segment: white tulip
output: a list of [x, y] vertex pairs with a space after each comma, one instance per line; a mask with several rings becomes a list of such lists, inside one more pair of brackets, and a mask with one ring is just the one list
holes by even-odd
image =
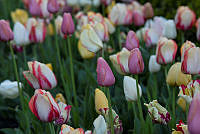
[[169, 20], [164, 24], [163, 35], [163, 36], [168, 38], [171, 39], [175, 39], [177, 35], [176, 26], [174, 21], [173, 20]]
[[28, 30], [24, 27], [24, 25], [19, 22], [16, 22], [14, 25], [14, 31], [13, 29], [14, 36], [14, 40], [17, 46], [18, 45], [27, 45], [29, 42], [29, 34]]
[[150, 59], [149, 60], [149, 71], [152, 73], [160, 71], [161, 65], [157, 63], [156, 59], [156, 55], [151, 55]]
[[94, 121], [93, 123], [94, 127], [94, 134], [107, 134], [107, 125], [103, 116], [101, 115], [99, 115]]

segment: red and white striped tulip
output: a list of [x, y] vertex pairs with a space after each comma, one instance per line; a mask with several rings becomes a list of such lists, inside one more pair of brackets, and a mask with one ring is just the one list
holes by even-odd
[[60, 113], [60, 109], [58, 105], [50, 93], [51, 92], [46, 92], [46, 91], [41, 89], [37, 89], [29, 102], [29, 107], [33, 114], [40, 120], [46, 122], [50, 122], [56, 120], [58, 117], [59, 119]]
[[145, 21], [144, 15], [142, 11], [138, 10], [134, 10], [133, 13], [133, 21], [135, 26], [140, 26], [144, 25]]
[[126, 41], [125, 48], [126, 48], [130, 51], [135, 48], [139, 48], [139, 40], [134, 31], [130, 30], [132, 31], [129, 31], [127, 37], [126, 36]]
[[191, 29], [192, 27], [195, 23], [196, 19], [196, 15], [189, 7], [185, 6], [182, 6], [178, 8], [175, 18], [175, 21], [177, 29], [186, 30]]
[[193, 47], [185, 51], [184, 56], [182, 63], [181, 69], [183, 70], [181, 71], [187, 74], [200, 74], [200, 61], [199, 57], [200, 53], [200, 48], [198, 47]]
[[67, 105], [64, 103], [63, 102], [59, 102], [58, 105], [60, 109], [60, 114], [59, 118], [55, 120], [56, 125], [57, 124], [61, 124], [60, 125], [64, 124], [68, 122], [70, 118], [70, 113], [72, 105], [71, 107], [71, 105]]
[[37, 61], [32, 61], [34, 62], [28, 62], [29, 71], [24, 71], [23, 74], [25, 78], [31, 87], [35, 89], [40, 89], [38, 88], [45, 89], [50, 89], [54, 88], [57, 84], [57, 82], [56, 78], [54, 74], [50, 68], [44, 64]]
[[175, 41], [174, 40], [170, 40], [164, 37], [161, 37], [159, 41], [158, 42], [156, 52], [156, 57], [157, 63], [161, 64], [165, 64], [172, 63], [175, 58], [177, 50], [177, 45]]
[[108, 41], [109, 40], [109, 36], [108, 29], [105, 23], [98, 23], [94, 25], [94, 29], [97, 34], [102, 41]]
[[194, 47], [196, 47], [196, 45], [190, 41], [186, 41], [183, 45], [182, 43], [181, 50], [181, 61], [183, 61], [185, 52], [191, 48]]
[[10, 27], [10, 26], [9, 22], [8, 22], [4, 20], [0, 20], [0, 41], [5, 41], [6, 42], [14, 39], [14, 35]]
[[105, 60], [101, 57], [99, 57], [97, 63], [97, 70], [96, 68], [97, 74], [97, 81], [100, 86], [112, 86], [115, 82], [115, 78], [113, 74], [111, 69]]
[[144, 39], [146, 46], [146, 47], [150, 47], [157, 44], [160, 37], [160, 35], [152, 28], [148, 29], [145, 31]]

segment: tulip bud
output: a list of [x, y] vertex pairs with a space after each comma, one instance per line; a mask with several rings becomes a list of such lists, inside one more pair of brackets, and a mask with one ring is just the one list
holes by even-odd
[[138, 48], [134, 48], [136, 49], [131, 50], [130, 55], [128, 59], [128, 66], [130, 73], [134, 74], [138, 74], [143, 72], [144, 68], [144, 64], [142, 56], [140, 50]]
[[179, 122], [179, 124], [176, 124], [177, 130], [175, 130], [171, 133], [174, 134], [189, 134], [188, 127], [188, 126], [183, 123], [181, 119]]
[[[124, 76], [123, 85], [124, 89], [124, 93], [127, 101], [137, 101], [137, 95], [138, 97], [137, 93], [137, 89], [136, 80], [133, 78], [128, 76]], [[140, 85], [138, 85], [139, 89], [139, 95], [141, 98], [142, 92]]]
[[70, 118], [71, 105], [67, 105], [64, 103], [63, 102], [59, 102], [58, 105], [60, 109], [60, 113], [61, 111], [59, 118], [56, 120], [55, 121], [56, 124], [60, 124], [61, 125], [67, 123], [71, 117]]
[[55, 23], [56, 33], [62, 35], [60, 36], [64, 36], [61, 30], [61, 27], [63, 19], [62, 16], [60, 16], [58, 15], [54, 22]]
[[4, 20], [0, 20], [0, 41], [5, 41], [6, 42], [12, 40], [13, 40], [14, 36], [12, 30], [10, 28], [9, 22], [8, 22]]
[[[0, 85], [0, 93], [3, 97], [4, 98], [14, 99], [18, 97], [19, 93], [19, 91], [17, 81], [11, 82], [10, 80], [7, 80], [3, 81]], [[22, 83], [20, 82], [19, 81], [19, 86], [22, 87]]]
[[194, 47], [196, 47], [195, 44], [189, 41], [186, 41], [183, 45], [182, 43], [181, 50], [181, 61], [183, 61], [185, 52], [191, 48]]
[[42, 16], [42, 13], [39, 2], [36, 1], [38, 0], [29, 0], [29, 4], [28, 8], [29, 6], [29, 11], [32, 16]]
[[133, 13], [133, 21], [135, 26], [140, 26], [144, 25], [145, 20], [144, 17], [143, 12], [139, 10], [134, 10]]
[[13, 29], [14, 36], [14, 40], [17, 46], [18, 45], [25, 45], [29, 43], [29, 35], [28, 30], [23, 26], [25, 25], [20, 24], [22, 23], [16, 22], [14, 26], [14, 31]]
[[187, 105], [186, 101], [183, 97], [179, 97], [177, 101], [177, 104], [181, 107], [184, 112], [186, 111], [186, 107]]
[[59, 93], [57, 94], [56, 95], [55, 101], [58, 103], [61, 102], [66, 104], [66, 101], [64, 97], [61, 93]]
[[187, 118], [189, 133], [192, 134], [199, 134], [200, 132], [199, 122], [200, 120], [199, 121], [200, 115], [200, 93], [197, 93], [192, 100], [191, 104], [190, 105], [188, 116], [188, 120]]
[[57, 0], [48, 0], [48, 2], [47, 6], [48, 12], [53, 13], [57, 13], [59, 10], [59, 6]]
[[145, 19], [152, 18], [154, 15], [154, 13], [151, 3], [148, 2], [144, 4], [143, 14], [144, 14]]
[[159, 41], [157, 46], [156, 53], [157, 62], [160, 64], [167, 64], [172, 62], [175, 58], [177, 50], [177, 43], [176, 45], [175, 41], [171, 40], [166, 39], [168, 38], [162, 37], [161, 37]]
[[61, 26], [61, 30], [62, 32], [65, 36], [70, 35], [74, 33], [75, 29], [74, 23], [72, 17], [70, 13], [64, 13], [63, 18], [62, 25]]
[[101, 115], [99, 115], [94, 121], [93, 123], [94, 127], [94, 133], [97, 134], [107, 134], [107, 125], [103, 116]]
[[28, 13], [25, 11], [27, 10], [17, 9], [13, 12], [11, 12], [11, 16], [12, 20], [14, 23], [19, 22], [24, 25], [25, 25], [28, 19]]
[[168, 21], [164, 24], [163, 35], [165, 37], [171, 39], [175, 39], [177, 35], [176, 26], [174, 21], [172, 20], [166, 20]]
[[144, 29], [145, 31], [144, 30], [145, 33], [143, 37], [144, 37], [144, 40], [146, 44], [146, 47], [151, 47], [152, 45], [156, 45], [158, 43], [160, 36], [154, 29], [150, 28], [151, 29]]
[[41, 89], [37, 89], [36, 91], [35, 89], [35, 94], [34, 94], [29, 102], [29, 107], [33, 114], [40, 120], [46, 122], [50, 122], [58, 118], [59, 118], [60, 114], [60, 109], [58, 105], [55, 101], [51, 94], [49, 93], [51, 92], [46, 92], [46, 91]]
[[78, 42], [78, 50], [80, 54], [83, 59], [89, 59], [94, 57], [95, 55], [95, 53], [88, 51], [87, 48], [85, 48], [82, 44], [80, 40]]
[[182, 66], [181, 68], [183, 73], [192, 74], [200, 74], [200, 62], [199, 58], [200, 52], [200, 48], [198, 47], [193, 47], [191, 48], [186, 51], [185, 50], [184, 57], [182, 62]]
[[113, 74], [111, 69], [105, 60], [101, 57], [99, 57], [97, 63], [97, 70], [96, 68], [97, 74], [97, 81], [100, 86], [112, 86], [115, 82], [115, 78]]
[[180, 6], [177, 11], [175, 18], [175, 21], [177, 29], [186, 30], [191, 29], [194, 24], [196, 20], [196, 15], [191, 9], [186, 6]]
[[95, 53], [101, 49], [102, 47], [103, 49], [103, 44], [102, 42], [94, 30], [91, 26], [92, 25], [86, 24], [88, 25], [84, 26], [80, 35], [80, 40], [83, 46], [89, 50], [90, 51]]
[[156, 59], [156, 55], [151, 55], [149, 61], [149, 70], [152, 74], [153, 73], [160, 71], [161, 65], [157, 63]]
[[170, 67], [170, 68], [168, 72], [166, 80], [167, 84], [172, 85], [170, 86], [175, 86], [175, 85], [177, 86], [184, 85], [186, 86], [192, 79], [191, 75], [189, 75], [182, 73], [181, 68], [181, 64], [182, 63], [178, 62], [174, 64]]
[[28, 62], [29, 71], [24, 71], [23, 74], [25, 78], [31, 87], [35, 89], [41, 88], [42, 89], [50, 89], [54, 88], [57, 84], [57, 81], [55, 76], [53, 72], [44, 64], [37, 61], [32, 61], [34, 62]]
[[109, 58], [111, 61], [117, 72], [123, 75], [127, 74], [128, 72], [129, 74], [128, 60], [129, 62], [130, 51], [129, 51], [125, 48], [124, 47], [121, 51], [116, 54], [111, 55]]
[[108, 102], [107, 98], [103, 92], [101, 90], [97, 89], [95, 91], [95, 104], [96, 112], [99, 114], [101, 114], [100, 110], [103, 109], [108, 109]]
[[139, 40], [136, 35], [134, 31], [130, 31], [129, 30], [128, 35], [126, 39], [126, 42], [125, 47], [130, 51], [135, 48], [139, 48]]
[[147, 105], [148, 111], [148, 112], [151, 118], [155, 123], [159, 123], [162, 124], [167, 125], [167, 124], [171, 119], [169, 112], [156, 101], [158, 100], [154, 100], [148, 104], [144, 104], [146, 107]]

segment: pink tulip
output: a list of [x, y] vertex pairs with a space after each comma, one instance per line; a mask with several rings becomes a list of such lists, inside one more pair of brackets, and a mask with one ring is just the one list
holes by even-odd
[[58, 105], [60, 109], [61, 112], [59, 117], [56, 121], [55, 119], [56, 124], [63, 125], [61, 124], [66, 124], [68, 122], [70, 118], [70, 113], [72, 105], [71, 107], [71, 105], [67, 105], [64, 103], [63, 102], [59, 102]]
[[133, 13], [133, 21], [135, 26], [140, 26], [144, 25], [145, 20], [144, 17], [143, 12], [139, 10], [134, 10]]
[[143, 12], [145, 19], [152, 18], [154, 15], [154, 13], [151, 3], [148, 2], [144, 4]]
[[161, 64], [165, 64], [172, 63], [172, 62], [175, 58], [177, 50], [177, 46], [176, 42], [172, 40], [168, 40], [167, 38], [163, 37], [162, 36], [158, 42], [156, 52], [156, 57], [157, 63]]
[[139, 48], [139, 40], [134, 31], [129, 31], [127, 36], [126, 41], [125, 47], [130, 51], [135, 48]]
[[44, 64], [37, 61], [32, 61], [34, 62], [28, 62], [29, 71], [24, 71], [23, 74], [25, 78], [31, 87], [35, 89], [40, 89], [38, 88], [45, 89], [50, 89], [54, 88], [57, 84], [57, 82], [56, 78], [54, 74], [51, 70], [50, 68], [49, 68]]
[[128, 66], [130, 73], [134, 74], [138, 74], [143, 72], [144, 68], [144, 64], [142, 56], [140, 50], [138, 48], [134, 48], [136, 49], [131, 50], [130, 55], [128, 61]]
[[191, 103], [190, 105], [188, 117], [187, 122], [188, 120], [188, 125], [189, 133], [192, 134], [198, 134], [200, 133], [200, 129], [199, 125], [200, 121], [199, 118], [200, 120], [200, 93], [197, 93], [193, 98]]
[[6, 42], [14, 39], [14, 35], [10, 27], [9, 22], [8, 22], [4, 20], [0, 20], [0, 41], [5, 41]]
[[42, 13], [39, 3], [35, 0], [29, 0], [29, 11], [32, 16], [38, 16], [42, 17]]
[[186, 30], [191, 29], [192, 27], [195, 23], [196, 19], [196, 15], [189, 7], [185, 6], [182, 6], [178, 8], [175, 18], [175, 21], [177, 29]]
[[182, 67], [181, 65], [182, 72], [189, 74], [200, 74], [200, 62], [199, 58], [200, 54], [200, 48], [198, 47], [193, 47], [189, 49], [187, 49], [184, 53], [184, 57], [182, 63]]
[[57, 13], [59, 10], [59, 6], [57, 0], [49, 0], [47, 6], [48, 12], [53, 13]]
[[101, 57], [99, 59], [98, 57], [97, 66], [97, 70], [96, 68], [97, 74], [97, 81], [100, 86], [110, 86], [114, 84], [115, 82], [115, 78], [112, 72], [112, 71], [106, 61]]
[[60, 114], [60, 109], [58, 105], [50, 93], [51, 92], [46, 92], [46, 91], [41, 89], [37, 89], [29, 102], [29, 107], [33, 114], [40, 120], [46, 122], [50, 122], [58, 118], [59, 118]]
[[74, 23], [72, 17], [70, 13], [64, 13], [63, 18], [62, 25], [61, 26], [61, 30], [62, 32], [65, 36], [70, 35], [74, 33], [75, 29]]

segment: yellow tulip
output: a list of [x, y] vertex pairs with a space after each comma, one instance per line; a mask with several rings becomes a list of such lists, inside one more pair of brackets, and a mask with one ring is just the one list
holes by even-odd
[[101, 114], [99, 110], [104, 108], [108, 108], [108, 102], [107, 98], [103, 92], [99, 89], [97, 88], [95, 91], [95, 104], [96, 112], [99, 114]]
[[47, 28], [47, 32], [51, 37], [54, 33], [54, 31], [53, 26], [50, 22], [50, 24], [48, 24]]
[[13, 22], [16, 23], [18, 21], [23, 24], [25, 25], [28, 19], [28, 14], [25, 10], [19, 9], [17, 9], [13, 12], [11, 12], [11, 17]]
[[89, 59], [94, 57], [95, 55], [95, 53], [88, 51], [82, 44], [80, 40], [78, 42], [78, 50], [80, 54], [83, 59]]
[[53, 69], [52, 64], [48, 63], [50, 64], [46, 64], [47, 67], [53, 71]]
[[191, 75], [182, 73], [181, 68], [181, 64], [182, 63], [178, 62], [174, 64], [173, 64], [169, 70], [167, 76], [166, 81], [169, 85], [173, 86], [176, 85], [178, 86], [183, 85], [187, 85], [192, 79]]
[[186, 101], [183, 97], [179, 97], [177, 101], [177, 103], [182, 109], [184, 112], [186, 109]]
[[66, 101], [64, 97], [61, 93], [60, 93], [56, 94], [56, 96], [55, 101], [58, 102], [62, 102], [66, 104]]

